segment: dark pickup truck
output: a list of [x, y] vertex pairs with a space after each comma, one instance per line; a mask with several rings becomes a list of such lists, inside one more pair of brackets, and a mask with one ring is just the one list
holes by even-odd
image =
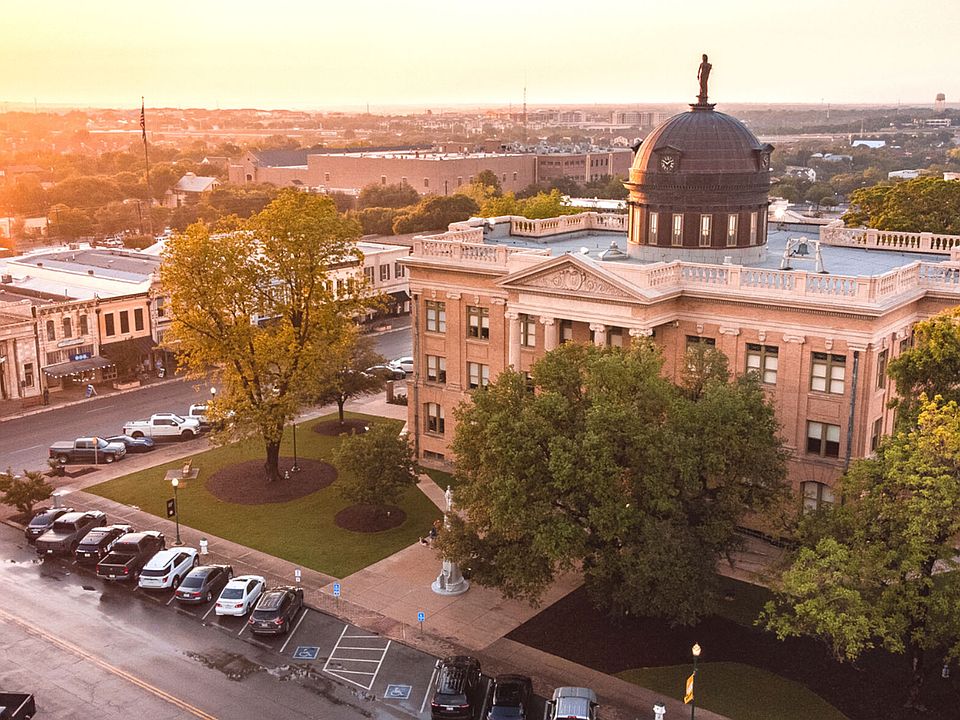
[[126, 534], [133, 532], [133, 528], [129, 525], [114, 524], [114, 525], [94, 528], [83, 537], [76, 549], [75, 554], [76, 559], [79, 564], [95, 565], [109, 553], [117, 541]]
[[111, 580], [129, 580], [136, 579], [143, 567], [150, 558], [165, 547], [165, 539], [162, 533], [155, 531], [145, 531], [136, 533], [129, 533], [116, 542], [110, 553], [97, 564], [96, 571], [97, 576], [103, 578]]
[[34, 717], [36, 710], [34, 698], [33, 694], [0, 692], [0, 717], [3, 720], [28, 720]]
[[126, 447], [121, 443], [110, 443], [101, 438], [91, 437], [74, 439], [74, 441], [55, 442], [49, 449], [49, 457], [58, 461], [61, 465], [69, 463], [110, 463], [123, 458], [126, 453]]
[[89, 511], [87, 512], [73, 512], [64, 514], [53, 523], [52, 527], [36, 540], [36, 550], [38, 554], [44, 556], [73, 553], [82, 538], [92, 529], [106, 524], [106, 514], [100, 511]]

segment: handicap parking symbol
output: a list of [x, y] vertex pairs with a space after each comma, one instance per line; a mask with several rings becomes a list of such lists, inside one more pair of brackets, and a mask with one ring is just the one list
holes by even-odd
[[404, 700], [409, 699], [413, 687], [409, 685], [391, 684], [387, 686], [384, 695], [384, 699], [389, 699]]
[[333, 596], [335, 597], [339, 597], [341, 593], [341, 588], [340, 583], [334, 583], [333, 586]]
[[293, 659], [300, 660], [316, 660], [318, 656], [320, 647], [314, 646], [298, 646], [293, 654]]

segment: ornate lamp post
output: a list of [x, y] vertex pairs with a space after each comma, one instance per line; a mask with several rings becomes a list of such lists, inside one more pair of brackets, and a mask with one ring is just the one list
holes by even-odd
[[179, 479], [175, 477], [171, 480], [171, 484], [174, 490], [174, 503], [176, 527], [176, 537], [174, 545], [179, 546], [183, 544], [181, 540], [179, 521], [179, 508], [178, 493]]
[[[693, 671], [692, 680], [695, 682], [697, 671], [697, 662], [701, 652], [701, 647], [696, 643], [692, 646], [693, 666]], [[691, 720], [695, 720], [695, 709], [696, 705], [695, 696], [693, 696], [693, 688], [691, 688]]]
[[[457, 563], [445, 558], [442, 562], [441, 570], [437, 578], [431, 585], [433, 592], [443, 595], [458, 595], [467, 591], [470, 585], [469, 581], [464, 579]], [[449, 516], [452, 511], [452, 491], [449, 485], [445, 493], [446, 505], [446, 511], [444, 517], [444, 527], [448, 529], [450, 525]]]

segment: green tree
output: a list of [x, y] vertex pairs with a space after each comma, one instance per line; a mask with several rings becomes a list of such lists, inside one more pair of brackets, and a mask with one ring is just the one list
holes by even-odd
[[863, 226], [884, 230], [960, 234], [960, 183], [929, 177], [921, 177], [894, 184], [883, 184], [854, 191], [850, 196], [851, 209], [842, 218], [849, 227]]
[[396, 219], [402, 212], [401, 210], [387, 207], [368, 207], [356, 213], [356, 217], [360, 222], [364, 235], [374, 234], [375, 235], [394, 235], [393, 224]]
[[495, 172], [489, 169], [485, 169], [477, 174], [474, 183], [481, 186], [489, 188], [494, 195], [498, 195], [502, 194], [502, 188], [500, 180]]
[[662, 357], [651, 343], [636, 343], [626, 350], [567, 343], [536, 362], [531, 370], [536, 392], [531, 392], [523, 375], [509, 369], [456, 410], [455, 453], [459, 480], [457, 502], [466, 519], [451, 517], [451, 530], [440, 538], [444, 553], [472, 570], [474, 580], [516, 597], [537, 600], [559, 571], [582, 566], [586, 585], [596, 603], [612, 611], [663, 617], [690, 624], [710, 609], [716, 593], [716, 562], [737, 545], [736, 524], [747, 511], [764, 508], [782, 495], [785, 463], [773, 410], [753, 374], [730, 381], [720, 373], [703, 381], [696, 397], [661, 377]]
[[369, 208], [400, 208], [415, 205], [420, 201], [420, 195], [413, 187], [406, 183], [398, 184], [382, 185], [375, 182], [362, 188], [357, 200], [357, 207], [361, 210]]
[[57, 238], [74, 240], [80, 237], [94, 235], [94, 222], [90, 213], [82, 209], [69, 207], [64, 205], [57, 205], [50, 208], [48, 218], [50, 235]]
[[822, 182], [816, 182], [809, 185], [804, 192], [804, 197], [807, 202], [815, 203], [819, 206], [821, 200], [825, 197], [833, 197], [833, 189], [830, 184]]
[[795, 184], [782, 181], [771, 187], [770, 192], [772, 196], [780, 197], [790, 202], [797, 202], [800, 200], [801, 194], [799, 190]]
[[344, 405], [351, 398], [378, 391], [383, 387], [384, 381], [380, 376], [363, 372], [368, 368], [385, 363], [385, 358], [376, 352], [372, 337], [360, 335], [358, 330], [355, 326], [349, 333], [345, 333], [345, 342], [338, 344], [336, 354], [332, 351], [326, 361], [333, 369], [318, 392], [316, 399], [320, 403], [336, 402], [338, 407], [339, 423], [344, 424]]
[[94, 209], [110, 202], [124, 200], [124, 194], [117, 183], [109, 178], [101, 176], [82, 176], [67, 178], [56, 185], [48, 192], [53, 202], [73, 207], [88, 209]]
[[775, 587], [776, 599], [767, 604], [759, 621], [782, 638], [807, 635], [824, 641], [839, 660], [853, 662], [872, 647], [909, 655], [911, 670], [907, 704], [919, 708], [921, 687], [927, 671], [925, 660], [931, 650], [945, 649], [948, 658], [960, 658], [960, 576], [954, 544], [960, 529], [960, 412], [955, 402], [944, 403], [939, 397], [931, 401], [923, 396], [915, 430], [899, 433], [881, 446], [876, 459], [857, 460], [839, 483], [844, 503], [808, 522], [801, 545]]
[[54, 487], [43, 478], [42, 472], [36, 471], [24, 471], [24, 476], [15, 476], [9, 467], [5, 473], [0, 473], [0, 502], [6, 505], [15, 507], [19, 512], [26, 516], [31, 516], [34, 506], [38, 503], [51, 497]]
[[261, 436], [266, 450], [265, 475], [270, 479], [277, 479], [280, 443], [285, 425], [308, 396], [337, 370], [327, 360], [353, 339], [354, 319], [369, 303], [365, 284], [353, 281], [335, 295], [329, 272], [350, 259], [363, 259], [355, 243], [361, 231], [357, 223], [339, 216], [330, 198], [285, 189], [261, 212], [248, 220], [238, 232], [213, 234], [207, 225], [196, 223], [169, 241], [161, 265], [161, 283], [170, 296], [172, 316], [170, 339], [181, 366], [196, 375], [205, 375], [212, 366], [220, 375], [223, 388], [216, 401], [223, 414], [231, 413], [234, 432], [245, 437]]
[[888, 374], [894, 380], [897, 397], [891, 402], [897, 409], [897, 417], [899, 429], [910, 429], [915, 425], [920, 404], [919, 399], [923, 393], [928, 397], [942, 396], [945, 400], [960, 402], [960, 309], [952, 308], [918, 323], [913, 328], [913, 344], [888, 364]]
[[395, 234], [400, 234], [436, 230], [445, 231], [449, 224], [465, 220], [476, 214], [480, 208], [474, 200], [464, 195], [455, 194], [448, 196], [428, 196], [421, 200], [415, 207], [400, 215], [395, 219], [393, 228]]
[[383, 506], [396, 505], [405, 491], [416, 485], [418, 479], [413, 449], [406, 435], [400, 435], [387, 423], [376, 423], [365, 433], [344, 438], [334, 454], [336, 465], [345, 473], [338, 481], [337, 486], [342, 497], [348, 501], [360, 504]]

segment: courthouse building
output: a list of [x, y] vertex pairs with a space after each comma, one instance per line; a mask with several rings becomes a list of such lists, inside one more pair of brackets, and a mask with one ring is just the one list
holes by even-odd
[[643, 143], [630, 170], [628, 216], [591, 213], [545, 220], [510, 217], [456, 223], [445, 234], [416, 238], [408, 266], [413, 308], [415, 371], [409, 392], [409, 422], [420, 458], [453, 461], [454, 408], [509, 365], [525, 373], [542, 354], [568, 341], [622, 347], [635, 338], [651, 338], [663, 351], [666, 375], [678, 381], [687, 348], [697, 343], [713, 346], [727, 355], [732, 372], [757, 372], [776, 411], [790, 455], [789, 479], [808, 507], [834, 501], [833, 485], [850, 460], [870, 455], [894, 421], [888, 405], [893, 389], [885, 374], [887, 363], [909, 347], [914, 324], [960, 301], [960, 237], [825, 227], [819, 233], [768, 226], [768, 190], [771, 146], [761, 143], [742, 123], [703, 102], [661, 124]]

